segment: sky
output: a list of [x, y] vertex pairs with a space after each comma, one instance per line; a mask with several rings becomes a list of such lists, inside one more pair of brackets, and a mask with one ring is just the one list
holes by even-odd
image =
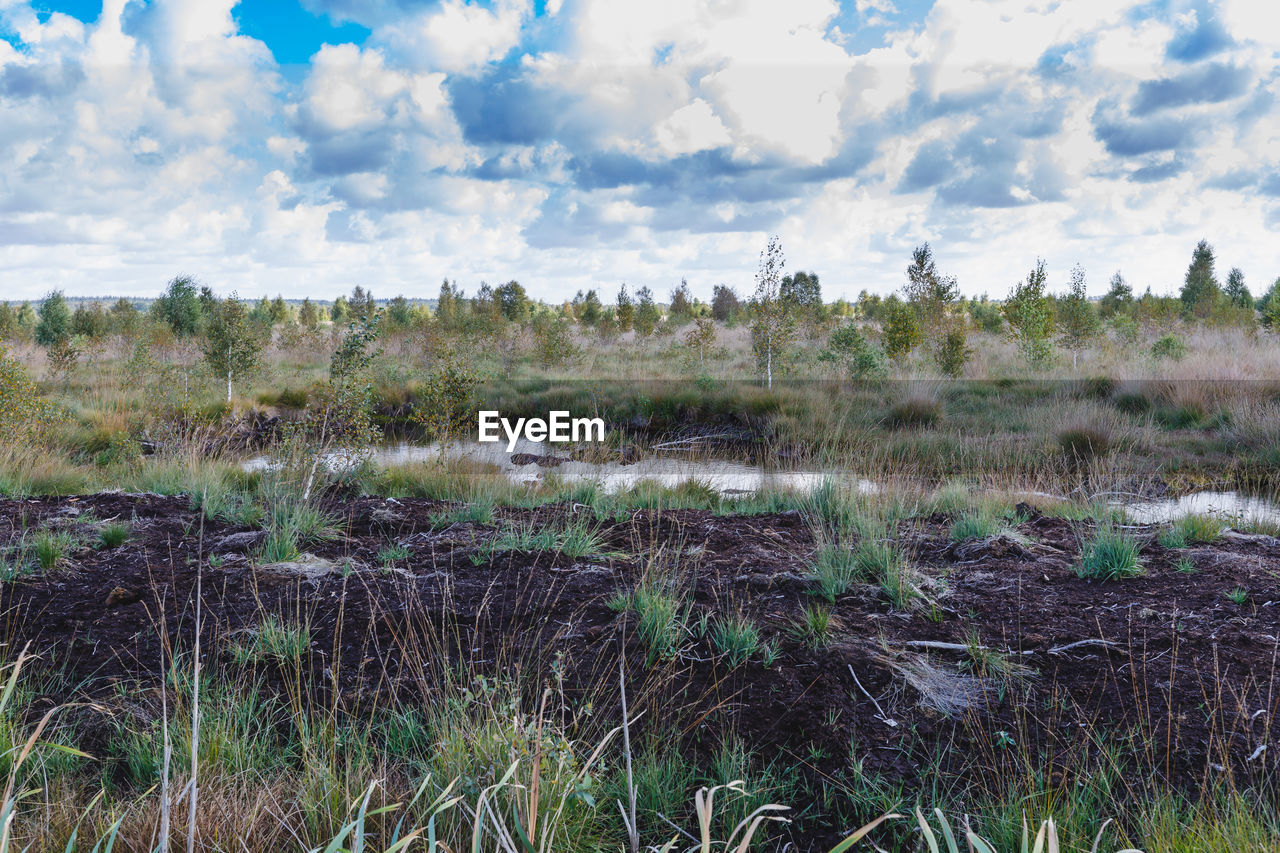
[[1280, 8], [1274, 0], [591, 0], [0, 0], [0, 299], [34, 299], [55, 288], [73, 295], [156, 295], [175, 274], [191, 274], [221, 293], [330, 299], [359, 283], [377, 296], [433, 297], [446, 276], [472, 294], [481, 282], [520, 281], [533, 296], [555, 303], [594, 286], [610, 301], [621, 283], [651, 287], [661, 300], [684, 278], [700, 298], [721, 282], [747, 294], [768, 236], [779, 235], [789, 268], [816, 271], [827, 299], [901, 288], [912, 247], [926, 240], [965, 294], [1000, 297], [1043, 256], [1052, 290], [1064, 290], [1073, 264], [1084, 265], [1092, 295], [1119, 269], [1137, 291], [1176, 292], [1198, 239], [1214, 244], [1221, 277], [1238, 265], [1256, 294], [1280, 275]]

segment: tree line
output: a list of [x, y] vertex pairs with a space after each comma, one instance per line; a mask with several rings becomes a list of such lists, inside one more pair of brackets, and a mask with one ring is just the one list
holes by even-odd
[[246, 303], [233, 294], [223, 299], [189, 275], [174, 277], [145, 312], [124, 297], [109, 305], [81, 302], [73, 311], [62, 291], [49, 292], [35, 307], [0, 302], [0, 340], [30, 340], [47, 349], [54, 372], [69, 370], [84, 351], [106, 337], [168, 336], [195, 341], [212, 372], [226, 381], [230, 400], [235, 379], [255, 370], [267, 345], [314, 337], [321, 328], [376, 318], [384, 335], [413, 334], [429, 346], [439, 335], [490, 339], [508, 364], [528, 348], [543, 365], [563, 364], [577, 356], [584, 335], [608, 342], [626, 334], [639, 344], [684, 330], [683, 342], [703, 367], [716, 339], [716, 326], [746, 325], [762, 381], [768, 385], [786, 366], [798, 334], [826, 339], [817, 356], [853, 378], [872, 378], [919, 352], [945, 376], [960, 376], [973, 353], [968, 336], [976, 330], [1008, 337], [1031, 368], [1044, 368], [1060, 346], [1076, 362], [1079, 355], [1108, 325], [1121, 340], [1136, 341], [1140, 326], [1185, 321], [1280, 330], [1280, 279], [1255, 300], [1237, 266], [1219, 282], [1213, 247], [1203, 239], [1195, 246], [1178, 296], [1137, 295], [1119, 271], [1110, 278], [1108, 290], [1098, 301], [1088, 297], [1086, 269], [1076, 264], [1063, 293], [1050, 293], [1045, 261], [1039, 260], [1002, 300], [962, 297], [956, 277], [943, 273], [929, 243], [913, 248], [900, 289], [884, 297], [863, 291], [856, 300], [825, 302], [817, 272], [788, 272], [781, 242], [775, 235], [761, 252], [753, 292], [744, 300], [730, 285], [716, 284], [709, 302], [697, 300], [684, 279], [660, 304], [650, 288], [621, 286], [608, 302], [594, 288], [554, 306], [532, 299], [517, 280], [494, 286], [483, 282], [472, 297], [446, 277], [433, 304], [400, 296], [381, 302], [360, 285], [326, 305], [307, 299], [294, 306], [279, 296]]

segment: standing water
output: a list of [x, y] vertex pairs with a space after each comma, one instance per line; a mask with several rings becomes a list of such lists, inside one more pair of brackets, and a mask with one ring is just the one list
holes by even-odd
[[[814, 470], [770, 470], [763, 466], [724, 459], [650, 455], [628, 465], [620, 461], [588, 462], [566, 458], [551, 444], [520, 439], [510, 453], [503, 443], [454, 442], [426, 444], [400, 443], [384, 445], [374, 450], [370, 459], [378, 465], [391, 467], [445, 458], [492, 464], [516, 483], [535, 483], [551, 473], [565, 483], [592, 482], [606, 492], [625, 491], [646, 480], [670, 488], [692, 481], [724, 494], [750, 493], [769, 487], [799, 491], [813, 490], [828, 478], [846, 479], [851, 472]], [[1215, 515], [1238, 525], [1250, 522], [1280, 524], [1280, 503], [1238, 492], [1205, 491], [1174, 498], [1116, 501], [1136, 523], [1162, 523], [1190, 515]], [[881, 490], [877, 482], [859, 478], [852, 480], [859, 493], [873, 494]], [[242, 467], [249, 471], [266, 469], [271, 463], [266, 455], [247, 460]], [[529, 460], [533, 457], [562, 459], [557, 465], [543, 466]], [[328, 464], [335, 469], [343, 466], [347, 457], [335, 454]]]

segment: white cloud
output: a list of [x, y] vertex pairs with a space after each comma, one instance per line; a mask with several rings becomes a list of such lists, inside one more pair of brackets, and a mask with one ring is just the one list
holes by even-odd
[[[826, 37], [826, 30], [839, 8], [829, 0], [797, 0], [785, 4], [764, 0], [738, 0], [731, 2], [668, 0], [643, 4], [619, 4], [605, 0], [585, 0], [575, 23], [572, 57], [577, 66], [576, 82], [585, 96], [606, 103], [627, 103], [653, 125], [671, 116], [672, 105], [664, 100], [633, 99], [637, 84], [660, 79], [673, 81], [668, 89], [688, 88], [677, 108], [689, 107], [697, 98], [708, 103], [736, 145], [816, 164], [832, 154], [841, 140], [838, 120], [850, 59], [841, 46]], [[654, 134], [664, 151], [674, 142], [673, 137]]]
[[[301, 82], [284, 82], [265, 45], [236, 31], [232, 0], [174, 0], [146, 5], [107, 0], [100, 21], [89, 26], [56, 14], [41, 22], [28, 4], [0, 0], [0, 19], [26, 46], [0, 48], [0, 252], [0, 274], [27, 298], [55, 285], [74, 292], [155, 292], [176, 270], [194, 270], [220, 290], [332, 296], [359, 280], [381, 294], [431, 295], [445, 274], [465, 284], [519, 278], [536, 295], [557, 300], [581, 287], [649, 284], [662, 295], [684, 274], [704, 297], [719, 280], [747, 288], [766, 232], [781, 233], [792, 268], [817, 269], [830, 296], [898, 287], [910, 246], [927, 238], [966, 292], [1002, 295], [1039, 254], [1049, 259], [1053, 287], [1076, 260], [1087, 265], [1095, 291], [1117, 266], [1141, 287], [1174, 288], [1196, 238], [1216, 242], [1222, 266], [1241, 264], [1253, 283], [1279, 273], [1277, 203], [1260, 193], [1261, 180], [1280, 171], [1275, 10], [1248, 0], [1222, 0], [1214, 8], [1232, 38], [1213, 61], [1249, 69], [1253, 88], [1238, 98], [1176, 105], [1147, 118], [1130, 112], [1141, 84], [1201, 66], [1167, 59], [1170, 41], [1201, 21], [1135, 17], [1134, 4], [1097, 0], [939, 0], [924, 20], [905, 22], [876, 49], [855, 56], [834, 25], [840, 9], [830, 0], [687, 0], [550, 2], [535, 24], [528, 0], [448, 1], [409, 12], [390, 0], [377, 5], [368, 42], [320, 48]], [[853, 0], [862, 20], [899, 13], [888, 0]], [[533, 43], [543, 46], [488, 80], [495, 62]], [[727, 148], [729, 158], [685, 156]]]
[[388, 24], [378, 29], [374, 38], [391, 46], [401, 58], [408, 62], [448, 72], [467, 72], [502, 58], [520, 42], [523, 26], [532, 11], [530, 0], [497, 0], [492, 9], [461, 0], [446, 0], [438, 9], [422, 12], [418, 16]]
[[705, 100], [700, 98], [678, 109], [654, 129], [654, 135], [663, 152], [671, 156], [692, 153], [729, 144], [731, 140], [728, 130]]

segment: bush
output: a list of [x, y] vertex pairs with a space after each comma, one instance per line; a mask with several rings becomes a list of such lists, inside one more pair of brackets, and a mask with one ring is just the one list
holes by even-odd
[[884, 354], [867, 339], [854, 324], [846, 324], [836, 329], [831, 335], [826, 346], [818, 355], [819, 360], [836, 364], [852, 379], [859, 380], [882, 377], [887, 371]]
[[1111, 325], [1118, 341], [1123, 345], [1131, 346], [1137, 343], [1140, 331], [1137, 322], [1129, 314], [1118, 313], [1111, 318]]
[[1179, 361], [1186, 357], [1187, 351], [1185, 343], [1176, 335], [1168, 334], [1157, 340], [1151, 347], [1151, 356], [1157, 360], [1170, 359]]
[[141, 444], [125, 431], [111, 432], [107, 439], [105, 445], [95, 456], [95, 464], [99, 467], [106, 467], [116, 464], [131, 464], [137, 462], [141, 457], [143, 452]]
[[1081, 556], [1081, 563], [1077, 570], [1079, 577], [1101, 580], [1123, 579], [1141, 575], [1144, 570], [1138, 558], [1138, 544], [1132, 537], [1115, 529], [1110, 523], [1098, 527], [1091, 538], [1083, 544]]
[[418, 400], [413, 404], [412, 416], [415, 422], [422, 426], [428, 438], [441, 441], [461, 435], [470, 427], [474, 427], [477, 409], [475, 403], [478, 374], [468, 366], [457, 361], [443, 365], [430, 372], [422, 385]]
[[887, 424], [892, 427], [920, 427], [933, 425], [941, 419], [942, 413], [942, 407], [938, 401], [919, 397], [911, 397], [897, 404], [891, 408], [886, 418]]
[[967, 344], [967, 337], [963, 327], [954, 324], [945, 334], [936, 346], [934, 354], [936, 364], [945, 376], [952, 378], [959, 378], [963, 373], [964, 367], [974, 352]]
[[1059, 446], [1066, 455], [1074, 460], [1083, 461], [1106, 455], [1111, 450], [1111, 438], [1106, 428], [1099, 425], [1080, 425], [1058, 432], [1057, 439]]
[[19, 443], [46, 430], [53, 421], [52, 412], [43, 399], [21, 363], [9, 354], [7, 349], [0, 345], [0, 443]]

